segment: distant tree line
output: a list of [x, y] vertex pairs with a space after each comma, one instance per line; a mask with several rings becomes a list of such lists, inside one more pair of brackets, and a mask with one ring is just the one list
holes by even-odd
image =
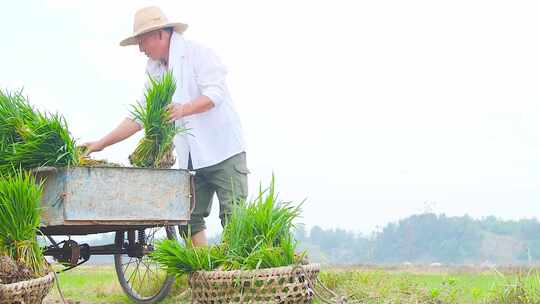
[[405, 218], [397, 222], [388, 224], [380, 230], [368, 235], [354, 233], [341, 229], [323, 229], [316, 225], [308, 231], [302, 226], [297, 227], [296, 236], [301, 248], [307, 250], [311, 260], [333, 264], [398, 264], [402, 263], [425, 264], [433, 263], [456, 264], [519, 264], [540, 262], [540, 222], [536, 219], [524, 219], [516, 221], [508, 221], [491, 216], [475, 220], [469, 216], [450, 217], [443, 214], [425, 213]]

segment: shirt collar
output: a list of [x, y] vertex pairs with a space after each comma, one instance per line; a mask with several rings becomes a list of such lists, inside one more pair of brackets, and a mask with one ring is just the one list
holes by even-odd
[[[186, 44], [183, 35], [178, 33], [172, 32], [169, 48], [169, 52], [168, 65], [169, 69], [177, 65], [177, 63], [180, 58], [184, 58], [186, 50]], [[165, 67], [161, 61], [157, 60], [149, 59], [148, 64], [151, 70], [160, 70]]]
[[178, 33], [174, 32], [173, 32], [171, 36], [171, 38], [169, 48], [169, 67], [174, 66], [174, 62], [176, 62], [179, 58], [183, 58], [185, 55], [185, 41], [182, 35]]

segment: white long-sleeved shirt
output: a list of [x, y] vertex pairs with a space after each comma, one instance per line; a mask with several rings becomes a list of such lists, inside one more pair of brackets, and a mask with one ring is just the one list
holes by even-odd
[[[174, 76], [177, 87], [172, 102], [181, 104], [189, 102], [202, 95], [206, 96], [214, 103], [214, 107], [205, 112], [191, 115], [176, 121], [177, 125], [189, 128], [188, 134], [183, 133], [176, 136], [174, 140], [179, 167], [187, 169], [189, 153], [191, 155], [193, 170], [214, 165], [234, 155], [245, 151], [245, 144], [240, 119], [235, 109], [225, 81], [227, 70], [212, 50], [194, 42], [185, 40], [181, 34], [173, 33], [171, 37], [168, 65]], [[160, 77], [167, 71], [167, 67], [159, 61], [149, 59], [145, 72], [155, 78]], [[145, 103], [144, 95], [139, 102]], [[148, 86], [147, 80], [145, 91]]]

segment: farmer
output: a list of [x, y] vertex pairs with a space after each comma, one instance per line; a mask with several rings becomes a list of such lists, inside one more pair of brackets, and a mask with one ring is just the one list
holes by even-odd
[[[212, 50], [185, 39], [182, 34], [187, 28], [186, 24], [169, 22], [159, 7], [147, 7], [135, 12], [133, 32], [132, 36], [120, 42], [120, 46], [138, 45], [140, 51], [148, 57], [146, 73], [154, 77], [159, 77], [169, 70], [173, 73], [177, 87], [171, 105], [168, 110], [170, 121], [190, 129], [188, 135], [180, 134], [175, 137], [174, 142], [180, 168], [195, 170], [195, 191], [196, 203], [188, 225], [179, 227], [181, 234], [185, 237], [190, 232], [194, 246], [207, 245], [205, 218], [210, 214], [213, 195], [217, 194], [220, 206], [220, 218], [223, 226], [231, 210], [231, 205], [235, 199], [245, 199], [248, 191], [245, 145], [239, 118], [229, 94], [225, 79], [227, 70]], [[99, 140], [86, 143], [87, 153], [100, 151], [133, 135], [142, 128], [139, 122], [128, 116], [116, 128]], [[143, 97], [139, 102], [145, 102]]]

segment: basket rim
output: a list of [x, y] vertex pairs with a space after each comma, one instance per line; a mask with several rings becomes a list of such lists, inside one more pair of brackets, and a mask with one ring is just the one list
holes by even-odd
[[276, 275], [285, 274], [289, 274], [295, 270], [299, 268], [307, 272], [320, 271], [320, 264], [316, 263], [311, 263], [309, 264], [304, 264], [284, 266], [279, 267], [265, 268], [250, 270], [233, 270], [225, 271], [221, 270], [207, 271], [196, 271], [189, 274], [190, 279], [198, 277], [205, 277], [203, 278], [215, 277], [228, 278], [226, 277], [243, 278], [251, 278], [264, 274]]
[[31, 286], [33, 286], [45, 284], [49, 284], [54, 281], [55, 277], [55, 273], [52, 271], [46, 275], [41, 277], [28, 280], [26, 280], [14, 283], [6, 284], [0, 283], [0, 290], [4, 290], [19, 289], [22, 287]]

